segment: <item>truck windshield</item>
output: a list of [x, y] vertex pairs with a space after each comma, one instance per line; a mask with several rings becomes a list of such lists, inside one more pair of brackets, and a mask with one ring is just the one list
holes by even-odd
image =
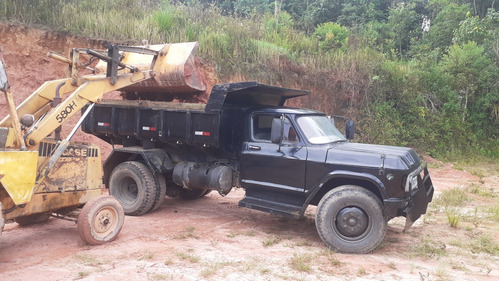
[[339, 132], [328, 117], [324, 116], [319, 116], [302, 116], [297, 119], [297, 122], [309, 142], [313, 144], [323, 144], [340, 141], [345, 141], [346, 139], [343, 134]]

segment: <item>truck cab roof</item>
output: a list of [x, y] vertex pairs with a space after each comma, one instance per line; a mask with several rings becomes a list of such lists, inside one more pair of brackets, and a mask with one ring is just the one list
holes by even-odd
[[255, 82], [240, 82], [238, 83], [230, 83], [214, 85], [211, 92], [209, 99], [206, 106], [206, 111], [218, 111], [225, 105], [238, 105], [247, 107], [252, 106], [283, 106], [286, 100], [297, 97], [309, 95], [310, 91], [299, 90], [279, 87], [266, 85]]

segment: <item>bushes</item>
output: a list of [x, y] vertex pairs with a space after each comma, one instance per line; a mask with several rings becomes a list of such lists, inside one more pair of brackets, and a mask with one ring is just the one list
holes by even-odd
[[328, 51], [333, 49], [337, 49], [341, 48], [346, 45], [349, 36], [349, 32], [346, 27], [341, 26], [341, 25], [330, 22], [326, 22], [319, 25], [315, 30], [314, 35], [319, 39], [320, 43], [320, 48], [324, 51]]

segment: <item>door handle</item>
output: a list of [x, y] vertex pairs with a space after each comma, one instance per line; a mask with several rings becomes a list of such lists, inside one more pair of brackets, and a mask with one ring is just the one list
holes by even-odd
[[249, 145], [249, 150], [260, 151], [261, 149], [261, 147], [259, 146]]

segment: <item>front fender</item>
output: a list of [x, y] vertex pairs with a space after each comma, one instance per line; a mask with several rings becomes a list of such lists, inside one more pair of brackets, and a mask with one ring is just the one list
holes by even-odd
[[[348, 184], [359, 185], [364, 182], [369, 183], [374, 186], [376, 190], [371, 190], [373, 193], [374, 191], [378, 192], [377, 196], [379, 196], [382, 201], [387, 198], [387, 193], [386, 188], [382, 181], [373, 175], [368, 173], [363, 173], [344, 170], [336, 170], [329, 173], [322, 177], [316, 186], [306, 191], [307, 197], [302, 210], [301, 215], [305, 212], [305, 210], [310, 203], [318, 194], [325, 193], [337, 186], [342, 185]], [[338, 180], [343, 182], [331, 187], [330, 185], [326, 186], [329, 182]], [[328, 190], [324, 189], [328, 188]]]

